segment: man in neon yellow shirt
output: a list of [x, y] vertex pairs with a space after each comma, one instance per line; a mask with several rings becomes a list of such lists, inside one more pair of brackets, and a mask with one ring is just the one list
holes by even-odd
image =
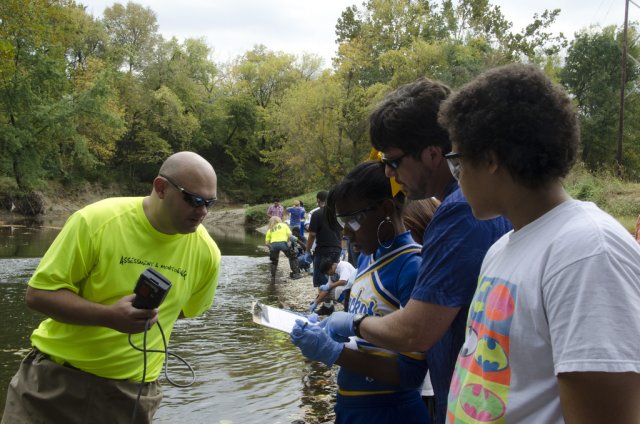
[[[104, 423], [130, 422], [134, 408], [138, 410], [136, 422], [150, 422], [162, 399], [161, 390], [157, 381], [164, 359], [164, 353], [147, 353], [146, 371], [143, 367], [143, 353], [134, 349], [127, 341], [130, 333], [133, 345], [142, 347], [145, 324], [152, 326], [146, 336], [146, 350], [163, 350], [162, 336], [155, 322], [159, 322], [168, 341], [175, 321], [180, 317], [193, 317], [210, 309], [216, 289], [220, 263], [220, 250], [201, 223], [216, 200], [217, 177], [210, 163], [194, 152], [179, 152], [169, 157], [162, 165], [149, 197], [111, 198], [90, 205], [73, 214], [47, 252], [29, 282], [25, 299], [29, 307], [48, 316], [31, 335], [33, 348], [10, 383], [2, 423], [62, 422], [67, 423], [85, 422], [90, 415], [91, 422]], [[153, 267], [173, 283], [161, 307], [150, 310], [133, 308], [133, 289], [139, 276], [148, 267]], [[144, 374], [145, 383], [137, 406], [136, 397]]]

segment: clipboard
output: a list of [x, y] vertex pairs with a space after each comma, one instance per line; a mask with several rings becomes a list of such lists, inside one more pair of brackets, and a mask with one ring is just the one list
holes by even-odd
[[254, 323], [278, 330], [288, 333], [291, 333], [296, 320], [301, 320], [308, 323], [309, 322], [306, 317], [281, 309], [262, 304], [258, 301], [254, 301], [252, 304], [251, 311]]

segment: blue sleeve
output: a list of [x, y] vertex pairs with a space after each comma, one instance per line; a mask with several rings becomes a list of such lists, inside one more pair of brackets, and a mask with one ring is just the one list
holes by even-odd
[[397, 284], [397, 289], [398, 299], [403, 307], [409, 300], [414, 289], [420, 266], [421, 260], [420, 256], [416, 255], [410, 255], [404, 263], [403, 263], [401, 271], [398, 275]]
[[510, 228], [510, 224], [503, 218], [481, 221], [474, 217], [468, 204], [464, 198], [458, 195], [456, 199], [442, 204], [437, 210], [424, 236], [421, 267], [411, 298], [422, 301], [450, 307], [461, 307], [469, 305], [474, 294], [481, 265], [488, 248]]

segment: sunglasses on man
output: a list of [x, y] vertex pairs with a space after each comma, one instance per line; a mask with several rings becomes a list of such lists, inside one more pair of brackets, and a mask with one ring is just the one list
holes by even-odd
[[190, 192], [186, 190], [182, 187], [175, 183], [172, 179], [165, 175], [160, 174], [158, 175], [166, 180], [178, 190], [182, 193], [184, 201], [188, 204], [194, 208], [198, 208], [204, 206], [208, 209], [214, 206], [217, 201], [216, 197], [206, 199], [196, 194]]
[[380, 160], [387, 166], [388, 166], [396, 171], [399, 167], [403, 158], [409, 154], [410, 153], [406, 152], [401, 155], [397, 157], [393, 158], [389, 158], [384, 156], [382, 156]]

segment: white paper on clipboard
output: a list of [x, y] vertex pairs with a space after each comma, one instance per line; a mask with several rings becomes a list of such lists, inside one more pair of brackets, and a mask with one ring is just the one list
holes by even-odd
[[264, 305], [259, 302], [253, 301], [251, 310], [253, 318], [253, 322], [271, 328], [290, 333], [293, 328], [296, 320], [301, 320], [305, 322], [309, 322], [307, 318], [303, 316], [284, 310]]

